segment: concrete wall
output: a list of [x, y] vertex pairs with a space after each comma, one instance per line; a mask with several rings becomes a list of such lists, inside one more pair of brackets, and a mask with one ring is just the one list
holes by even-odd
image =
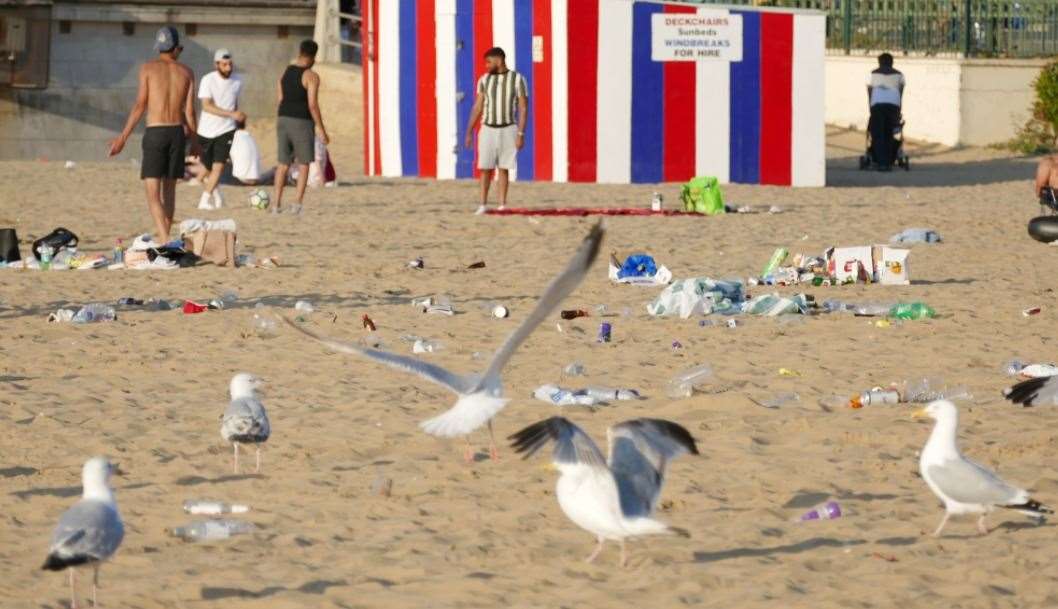
[[[61, 34], [57, 22], [52, 25], [49, 87], [41, 90], [0, 89], [0, 159], [46, 158], [80, 160], [104, 160], [106, 144], [122, 127], [135, 96], [139, 63], [152, 57], [153, 37], [160, 23], [136, 22], [134, 35], [124, 35], [120, 21], [73, 21], [70, 33]], [[275, 83], [284, 68], [293, 58], [300, 40], [312, 37], [312, 25], [289, 25], [287, 37], [280, 38], [275, 23], [252, 23], [261, 19], [240, 18], [238, 26], [219, 23], [198, 23], [196, 35], [186, 36], [186, 26], [178, 26], [185, 49], [181, 59], [191, 67], [198, 78], [212, 69], [212, 52], [223, 46], [232, 51], [238, 71], [242, 72], [246, 82], [242, 98], [242, 108], [248, 113], [251, 130], [268, 129], [275, 116]], [[139, 158], [142, 123], [120, 158]], [[301, 21], [311, 24], [313, 17], [310, 9]], [[130, 15], [117, 18], [134, 19], [143, 15]], [[188, 17], [209, 21], [207, 17], [193, 15]], [[234, 21], [226, 11], [228, 22]]]
[[[907, 123], [905, 134], [909, 138], [951, 146], [960, 145], [983, 146], [1008, 141], [1026, 120], [1034, 97], [1030, 84], [1045, 62], [1028, 60], [967, 60], [955, 58], [897, 58], [896, 67], [904, 73], [908, 83], [904, 98], [903, 113]], [[866, 129], [868, 116], [866, 82], [868, 75], [878, 65], [875, 57], [835, 56], [826, 58], [826, 121], [830, 124]]]

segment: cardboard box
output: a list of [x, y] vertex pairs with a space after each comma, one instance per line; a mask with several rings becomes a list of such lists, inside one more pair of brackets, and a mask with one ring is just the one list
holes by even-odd
[[908, 262], [910, 250], [890, 247], [886, 245], [876, 245], [866, 246], [831, 248], [826, 252], [828, 274], [839, 284], [850, 281], [859, 282], [869, 282], [873, 281], [886, 285], [910, 285]]

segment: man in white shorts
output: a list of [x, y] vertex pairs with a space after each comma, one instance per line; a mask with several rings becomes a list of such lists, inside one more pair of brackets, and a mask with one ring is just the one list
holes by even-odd
[[473, 145], [473, 131], [480, 117], [481, 126], [478, 136], [478, 167], [481, 171], [480, 205], [475, 213], [481, 214], [485, 212], [490, 188], [494, 172], [498, 170], [499, 210], [506, 207], [509, 179], [509, 170], [515, 168], [517, 151], [523, 147], [528, 108], [528, 95], [526, 79], [521, 75], [505, 65], [505, 53], [501, 48], [493, 47], [484, 54], [487, 71], [478, 81], [476, 99], [470, 115], [465, 136], [465, 146], [470, 149]]

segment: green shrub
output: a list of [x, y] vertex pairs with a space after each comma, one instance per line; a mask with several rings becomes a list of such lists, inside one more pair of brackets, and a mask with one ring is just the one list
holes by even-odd
[[1054, 151], [1056, 147], [1056, 136], [1058, 136], [1058, 61], [1047, 64], [1033, 82], [1036, 98], [1033, 104], [1031, 117], [1018, 131], [1016, 135], [1006, 146], [1012, 150], [1025, 154], [1040, 154]]

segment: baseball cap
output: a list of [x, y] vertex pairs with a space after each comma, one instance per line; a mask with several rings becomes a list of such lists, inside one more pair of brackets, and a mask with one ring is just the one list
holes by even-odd
[[221, 48], [214, 52], [214, 62], [216, 62], [227, 59], [228, 60], [232, 59], [232, 55], [229, 50], [225, 48]]
[[155, 37], [155, 42], [153, 47], [155, 51], [164, 53], [172, 51], [179, 46], [179, 35], [176, 29], [171, 26], [165, 26], [159, 29]]

